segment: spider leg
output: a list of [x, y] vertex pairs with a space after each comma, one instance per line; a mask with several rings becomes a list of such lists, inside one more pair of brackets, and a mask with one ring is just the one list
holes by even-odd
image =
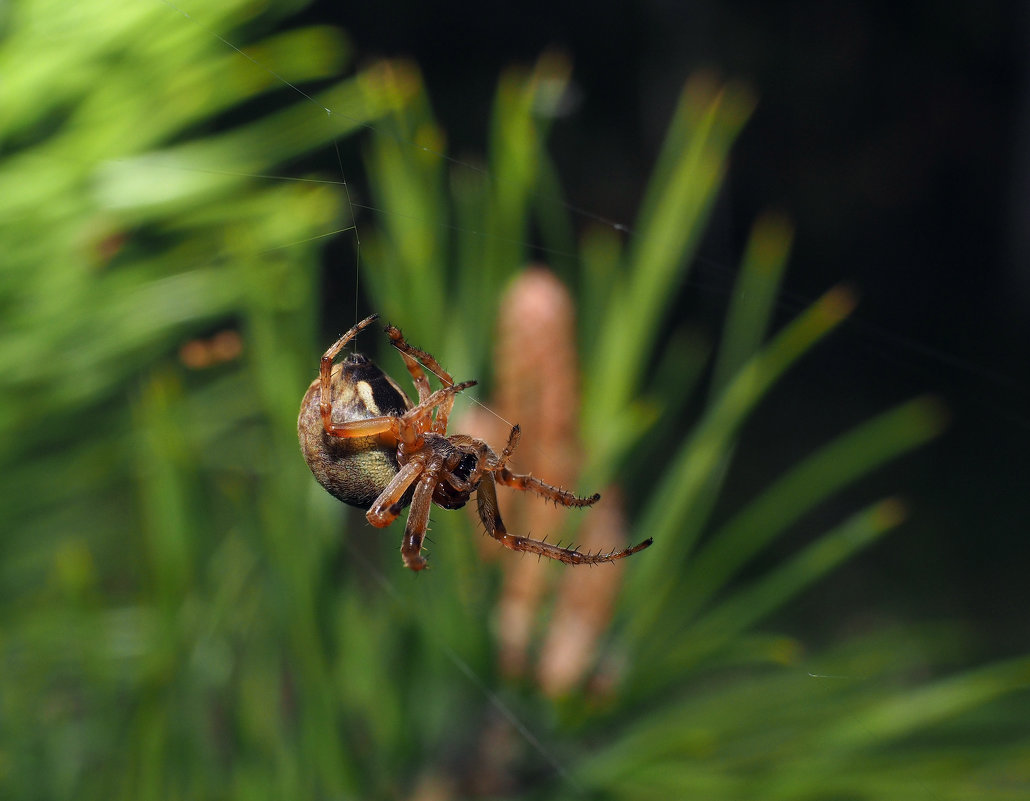
[[430, 469], [423, 474], [416, 485], [409, 511], [401, 548], [401, 553], [405, 566], [416, 572], [426, 568], [426, 559], [420, 554], [428, 525], [433, 493], [438, 480], [436, 470]]
[[373, 314], [356, 324], [338, 339], [322, 356], [320, 362], [320, 409], [326, 431], [330, 431], [332, 405], [331, 380], [333, 361], [343, 348], [361, 331], [377, 319], [378, 315]]
[[439, 406], [458, 393], [477, 385], [478, 381], [471, 380], [456, 384], [452, 384], [434, 392], [415, 406], [408, 410], [404, 415], [404, 419], [414, 419], [435, 407]]
[[[415, 377], [415, 370], [425, 379], [424, 374], [418, 366], [419, 362], [423, 365], [432, 373], [439, 378], [445, 388], [453, 386], [454, 382], [452, 376], [444, 370], [431, 354], [407, 343], [399, 329], [391, 325], [385, 329], [390, 338], [393, 345], [401, 354], [419, 389], [420, 402], [424, 400], [419, 379]], [[437, 409], [432, 431], [441, 434], [445, 434], [449, 416], [453, 407], [454, 399], [453, 395], [443, 401]]]
[[424, 462], [419, 459], [412, 459], [400, 468], [366, 513], [366, 518], [371, 525], [381, 528], [389, 526], [399, 515], [403, 508], [403, 498], [410, 486], [424, 468]]
[[476, 384], [474, 380], [439, 390], [405, 413], [402, 417], [386, 416], [341, 422], [331, 421], [331, 406], [329, 412], [330, 417], [326, 420], [326, 413], [323, 408], [323, 423], [326, 433], [343, 439], [367, 437], [388, 434], [393, 441], [404, 443], [411, 452], [421, 446], [419, 439], [426, 427], [419, 425], [420, 420], [435, 406], [446, 401], [446, 397], [454, 394]]
[[437, 433], [442, 435], [446, 433], [449, 417], [454, 405], [455, 395], [451, 395], [438, 407], [432, 429], [433, 433]]
[[495, 458], [491, 469], [496, 470], [504, 467], [514, 452], [517, 447], [521, 437], [521, 429], [519, 424], [515, 424], [512, 428], [510, 432], [508, 441], [500, 456]]
[[516, 424], [511, 429], [507, 443], [499, 457], [483, 441], [462, 435], [451, 436], [451, 441], [460, 441], [477, 449], [480, 457], [476, 470], [470, 478], [470, 483], [475, 483], [484, 473], [492, 473], [497, 483], [520, 490], [534, 492], [551, 501], [569, 507], [588, 507], [600, 500], [599, 494], [585, 498], [549, 484], [528, 474], [513, 473], [506, 465], [519, 443], [521, 436], [520, 426]]
[[[401, 419], [401, 440], [406, 449], [421, 447], [420, 436], [429, 429], [436, 433], [440, 420], [440, 410], [437, 414], [437, 419], [432, 425], [428, 425], [428, 417], [432, 410], [437, 407], [449, 410], [456, 394], [477, 384], [475, 380], [452, 384], [434, 392], [405, 413]], [[444, 417], [443, 423], [446, 424], [446, 417]]]
[[407, 354], [419, 362], [437, 376], [445, 387], [450, 386], [454, 384], [453, 378], [443, 369], [431, 354], [407, 343], [400, 330], [392, 325], [388, 325], [385, 330], [395, 348], [403, 354]]
[[418, 393], [419, 403], [425, 401], [431, 393], [431, 390], [429, 382], [419, 363], [406, 352], [401, 349], [400, 354], [412, 379]]
[[580, 497], [562, 488], [553, 486], [529, 474], [520, 474], [514, 473], [502, 463], [501, 467], [494, 472], [497, 482], [514, 489], [534, 492], [541, 496], [558, 504], [568, 507], [588, 507], [597, 502], [601, 497], [598, 492], [589, 497]]
[[494, 474], [488, 472], [481, 480], [477, 493], [477, 505], [480, 516], [488, 532], [509, 550], [533, 553], [571, 565], [607, 563], [627, 557], [650, 546], [654, 540], [650, 538], [633, 547], [618, 551], [592, 553], [584, 553], [574, 549], [564, 548], [541, 541], [512, 535], [507, 532], [499, 514], [494, 478]]
[[356, 324], [340, 337], [325, 353], [322, 358], [323, 362], [327, 360], [330, 364], [344, 347], [361, 331], [367, 327], [378, 318], [378, 314], [372, 314]]
[[399, 439], [401, 427], [401, 418], [389, 416], [383, 416], [345, 422], [323, 421], [326, 433], [336, 437], [344, 439], [366, 437], [389, 433], [395, 438]]

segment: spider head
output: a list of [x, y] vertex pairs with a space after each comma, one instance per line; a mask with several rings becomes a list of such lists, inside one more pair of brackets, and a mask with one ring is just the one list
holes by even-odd
[[464, 453], [457, 466], [451, 471], [455, 476], [463, 481], [468, 481], [470, 476], [477, 466], [479, 459], [478, 455], [471, 453]]
[[[444, 508], [453, 509], [462, 508], [468, 501], [475, 486], [470, 486], [464, 489], [457, 489], [446, 480], [439, 482], [434, 492], [433, 501]], [[447, 472], [461, 483], [466, 484], [478, 466], [479, 456], [473, 453], [458, 451], [451, 457], [455, 463]]]

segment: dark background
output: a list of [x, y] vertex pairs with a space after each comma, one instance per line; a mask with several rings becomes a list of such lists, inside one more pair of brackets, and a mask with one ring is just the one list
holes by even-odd
[[[470, 7], [456, 3], [317, 4], [305, 18], [338, 24], [350, 34], [360, 63], [382, 56], [413, 58], [422, 69], [453, 156], [473, 158], [483, 151], [494, 88], [502, 69], [516, 63], [530, 64], [548, 47], [571, 55], [578, 103], [555, 127], [551, 145], [571, 204], [630, 225], [684, 78], [700, 68], [751, 84], [760, 102], [736, 149], [731, 175], [692, 278], [691, 313], [717, 320], [747, 231], [759, 211], [780, 208], [794, 219], [798, 230], [781, 303], [782, 320], [835, 283], [848, 280], [863, 296], [855, 321], [793, 372], [749, 427], [732, 488], [742, 500], [815, 445], [895, 402], [927, 391], [941, 396], [952, 412], [952, 424], [942, 440], [875, 477], [870, 487], [885, 494], [900, 491], [913, 511], [906, 527], [791, 610], [819, 633], [870, 620], [957, 618], [967, 621], [985, 655], [1025, 652], [1030, 624], [1025, 614], [1030, 426], [1026, 309], [1030, 300], [1027, 221], [1030, 204], [1025, 92], [1027, 18], [1019, 6], [1000, 3], [649, 2], [509, 2]], [[855, 505], [847, 496], [825, 516], [830, 521]], [[799, 542], [826, 522], [814, 519], [795, 536]]]

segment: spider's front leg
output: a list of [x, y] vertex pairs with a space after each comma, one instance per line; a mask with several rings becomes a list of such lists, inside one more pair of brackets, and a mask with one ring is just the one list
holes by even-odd
[[[558, 560], [568, 565], [596, 564], [614, 561], [629, 556], [650, 546], [654, 539], [649, 538], [635, 546], [618, 551], [592, 553], [584, 553], [574, 549], [564, 548], [541, 541], [512, 535], [507, 532], [501, 519], [497, 502], [494, 474], [488, 473], [482, 478], [477, 491], [477, 505], [479, 514], [487, 532], [507, 548], [516, 551], [534, 553], [540, 556]], [[584, 502], [578, 505], [589, 505], [596, 501], [597, 497], [590, 499], [575, 499]]]
[[581, 497], [561, 488], [549, 484], [529, 474], [518, 474], [513, 472], [503, 464], [494, 474], [498, 483], [521, 491], [531, 491], [545, 498], [563, 506], [577, 508], [588, 507], [600, 500], [600, 494], [596, 493], [589, 497]]
[[590, 506], [600, 500], [600, 494], [596, 493], [588, 498], [580, 497], [559, 487], [547, 483], [529, 474], [519, 474], [512, 471], [507, 467], [507, 463], [516, 449], [521, 438], [521, 427], [517, 424], [511, 428], [507, 444], [498, 458], [480, 439], [471, 441], [481, 449], [479, 472], [489, 472], [493, 474], [497, 483], [524, 491], [532, 491], [545, 498], [563, 506], [577, 508]]

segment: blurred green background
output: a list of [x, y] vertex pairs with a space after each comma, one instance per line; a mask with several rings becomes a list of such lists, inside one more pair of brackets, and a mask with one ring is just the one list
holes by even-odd
[[[943, 601], [924, 616], [903, 614], [907, 597], [867, 565], [851, 606], [817, 595], [850, 559], [873, 545], [901, 584], [889, 534], [943, 513], [904, 502], [910, 454], [946, 432], [946, 402], [924, 395], [845, 414], [818, 443], [795, 444], [823, 390], [809, 378], [799, 395], [781, 393], [812, 351], [841, 371], [837, 329], [864, 330], [850, 320], [857, 295], [831, 272], [810, 295], [781, 291], [794, 230], [782, 213], [756, 213], [733, 261], [717, 262], [719, 310], [707, 301], [702, 247], [724, 190], [731, 152], [756, 109], [754, 90], [706, 72], [680, 74], [654, 163], [640, 170], [639, 201], [607, 223], [607, 209], [566, 196], [563, 172], [607, 167], [556, 164], [547, 143], [577, 94], [575, 53], [536, 53], [503, 70], [468, 107], [484, 106], [476, 147], [452, 148], [412, 60], [379, 61], [297, 4], [21, 1], [0, 11], [0, 465], [0, 796], [13, 799], [392, 798], [1018, 799], [1030, 788], [1030, 660], [1023, 647], [985, 648]], [[508, 289], [530, 260], [546, 261], [572, 294], [581, 382], [582, 491], [621, 486], [630, 540], [655, 537], [655, 546], [625, 563], [616, 605], [604, 615], [595, 663], [572, 689], [547, 693], [532, 676], [511, 677], [497, 654], [503, 560], [483, 560], [482, 536], [464, 513], [433, 513], [431, 568], [417, 578], [399, 564], [400, 525], [378, 532], [315, 485], [298, 452], [297, 406], [331, 337], [375, 309], [459, 378], [477, 377], [483, 403], [499, 383], [493, 343]], [[783, 435], [748, 437], [753, 411], [773, 407]], [[373, 330], [359, 344], [399, 378], [403, 369]], [[547, 595], [532, 626], [542, 635], [562, 601]], [[929, 553], [911, 565], [914, 583], [936, 563]], [[564, 568], [546, 565], [551, 585]]]

